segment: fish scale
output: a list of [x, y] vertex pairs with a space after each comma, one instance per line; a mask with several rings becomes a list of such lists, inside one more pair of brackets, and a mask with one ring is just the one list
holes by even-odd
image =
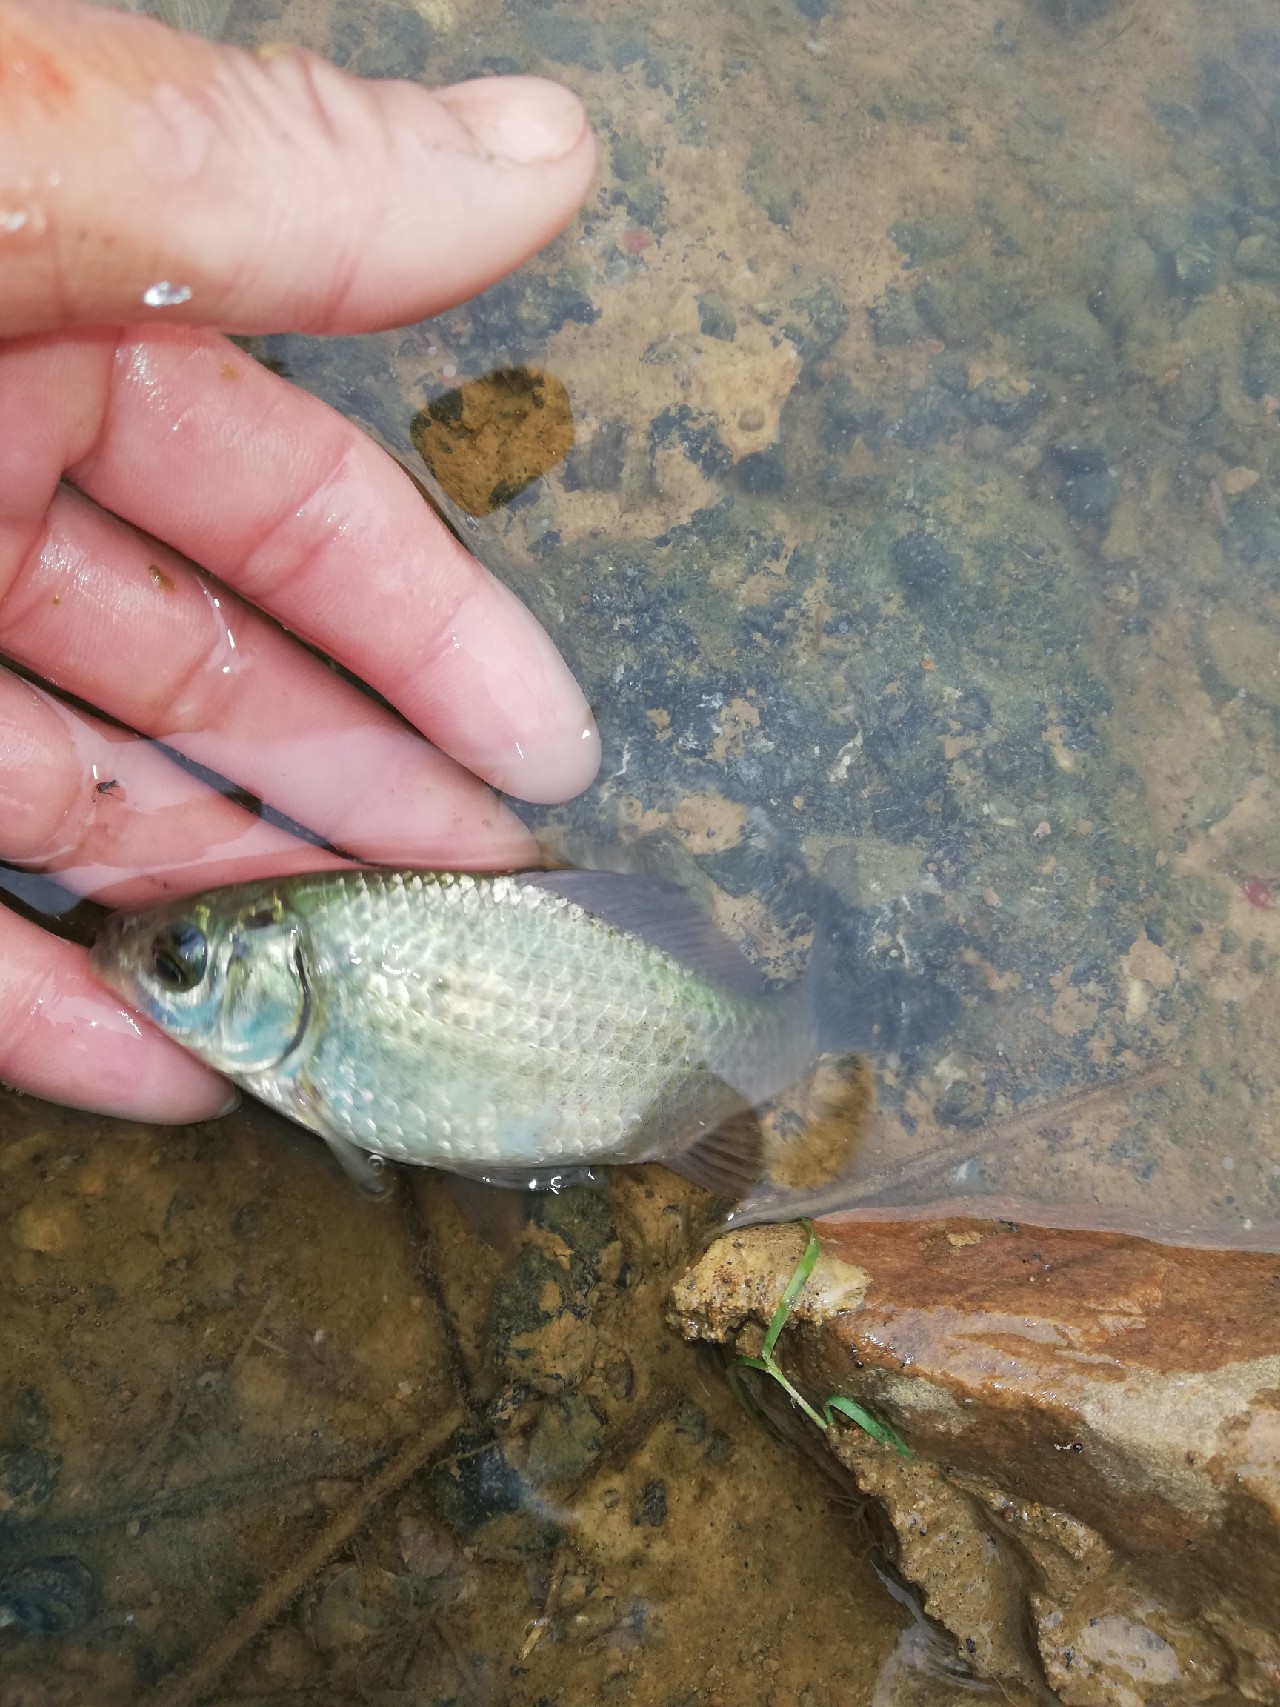
[[[109, 920], [93, 953], [100, 974], [184, 1045], [259, 1097], [343, 1148], [466, 1172], [572, 1166], [685, 1155], [730, 1115], [791, 1083], [806, 1061], [810, 1044], [796, 1004], [733, 985], [734, 951], [711, 933], [713, 975], [690, 964], [709, 928], [671, 886], [595, 873], [488, 875], [370, 870], [321, 873], [217, 890], [174, 904]], [[191, 988], [161, 987], [196, 970]]]

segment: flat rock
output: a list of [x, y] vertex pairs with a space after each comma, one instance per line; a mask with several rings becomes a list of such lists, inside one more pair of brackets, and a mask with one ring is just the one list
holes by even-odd
[[[1148, 1703], [1280, 1702], [1280, 1258], [1268, 1254], [1181, 1249], [1125, 1237], [956, 1220], [923, 1224], [819, 1222], [822, 1254], [777, 1346], [780, 1365], [817, 1406], [842, 1393], [893, 1425], [915, 1453], [906, 1461], [842, 1419], [826, 1431], [827, 1446], [887, 1512], [897, 1532], [902, 1570], [924, 1591], [926, 1610], [951, 1630], [977, 1672], [998, 1682], [1010, 1700], [1133, 1707]], [[673, 1318], [685, 1334], [754, 1354], [806, 1242], [798, 1226], [752, 1228], [720, 1237], [674, 1289]]]

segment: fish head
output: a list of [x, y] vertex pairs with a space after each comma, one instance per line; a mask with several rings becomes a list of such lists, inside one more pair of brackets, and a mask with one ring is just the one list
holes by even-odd
[[115, 913], [104, 922], [91, 949], [91, 963], [100, 979], [178, 1042], [216, 1069], [236, 1077], [277, 1067], [298, 1046], [310, 1017], [311, 995], [306, 966], [305, 925], [276, 897], [228, 890], [140, 911]]

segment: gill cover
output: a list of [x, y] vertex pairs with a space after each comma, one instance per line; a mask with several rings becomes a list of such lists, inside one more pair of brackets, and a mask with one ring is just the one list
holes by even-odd
[[245, 920], [235, 931], [225, 973], [220, 1024], [220, 1043], [226, 1071], [242, 1074], [261, 1072], [278, 1064], [299, 1044], [311, 1010], [311, 997], [304, 956], [301, 929], [295, 921], [258, 915]]

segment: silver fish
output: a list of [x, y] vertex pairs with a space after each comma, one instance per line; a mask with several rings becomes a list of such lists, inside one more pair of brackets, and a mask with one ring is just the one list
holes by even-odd
[[417, 871], [332, 871], [221, 889], [106, 921], [91, 954], [99, 977], [181, 1044], [251, 1093], [325, 1138], [348, 1167], [359, 1173], [361, 1154], [530, 1185], [597, 1163], [663, 1161], [708, 1185], [737, 1190], [749, 1183], [739, 1141], [722, 1130], [731, 1117], [774, 1098], [802, 1075], [814, 1052], [806, 991], [770, 995], [745, 957], [708, 923], [675, 885], [605, 872], [542, 872], [496, 876]]

